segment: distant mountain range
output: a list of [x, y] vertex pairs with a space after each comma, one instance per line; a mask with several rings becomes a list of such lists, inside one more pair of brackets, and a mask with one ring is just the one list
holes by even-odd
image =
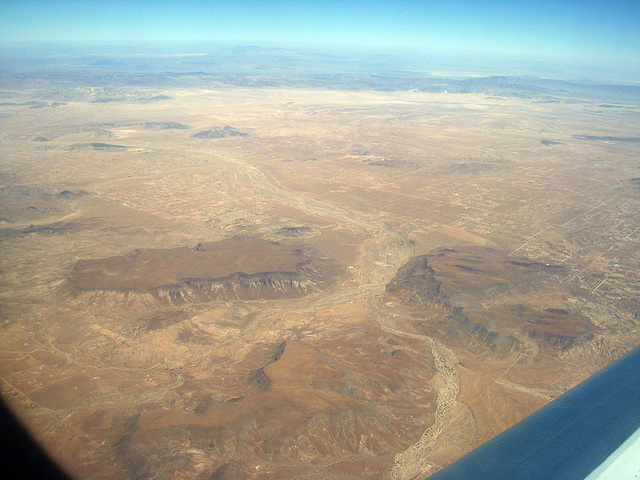
[[[249, 46], [221, 47], [202, 46], [153, 48], [126, 50], [121, 47], [79, 48], [40, 47], [0, 49], [0, 90], [31, 88], [48, 91], [44, 97], [64, 101], [70, 100], [66, 95], [50, 95], [51, 91], [61, 92], [70, 88], [96, 88], [154, 87], [163, 89], [200, 86], [215, 87], [227, 85], [244, 87], [297, 88], [392, 91], [412, 90], [422, 92], [479, 93], [501, 97], [523, 97], [545, 102], [554, 102], [605, 97], [608, 102], [640, 101], [640, 84], [632, 82], [595, 81], [586, 80], [582, 71], [568, 66], [483, 57], [465, 58], [440, 54], [426, 55], [402, 55], [344, 54]], [[116, 101], [130, 99], [125, 95], [113, 100], [113, 94], [104, 99], [94, 97], [92, 101]], [[602, 108], [617, 108], [607, 104]]]
[[582, 65], [570, 59], [547, 60], [476, 52], [470, 53], [434, 51], [383, 53], [350, 51], [325, 48], [294, 47], [290, 48], [258, 46], [172, 45], [117, 46], [113, 45], [61, 46], [44, 44], [9, 48], [0, 46], [0, 73], [34, 73], [43, 71], [78, 74], [110, 73], [116, 75], [129, 74], [190, 73], [254, 75], [259, 74], [282, 74], [299, 75], [322, 74], [373, 74], [398, 77], [487, 77], [513, 75], [523, 75], [554, 79], [632, 84], [639, 85], [640, 72], [622, 71], [624, 67], [607, 65]]

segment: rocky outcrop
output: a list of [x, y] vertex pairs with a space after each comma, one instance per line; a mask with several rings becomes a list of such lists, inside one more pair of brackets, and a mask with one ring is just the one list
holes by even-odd
[[219, 139], [233, 137], [245, 137], [249, 135], [248, 133], [238, 131], [234, 128], [229, 126], [223, 127], [214, 127], [210, 129], [202, 131], [192, 135], [193, 138], [206, 139]]
[[440, 291], [441, 282], [438, 282], [435, 278], [433, 269], [429, 266], [427, 256], [419, 256], [411, 259], [399, 269], [396, 275], [386, 287], [385, 292], [389, 295], [399, 298], [405, 304], [415, 306], [432, 302], [443, 302], [446, 300]]
[[93, 142], [91, 143], [82, 143], [74, 144], [69, 147], [69, 150], [85, 150], [108, 151], [122, 151], [130, 149], [131, 147], [115, 144], [108, 144], [100, 142]]
[[304, 237], [313, 235], [316, 231], [312, 228], [307, 226], [301, 226], [299, 227], [283, 227], [276, 231], [276, 235], [283, 237], [289, 237], [293, 238], [300, 237]]
[[187, 125], [181, 123], [170, 121], [172, 122], [145, 122], [141, 124], [145, 129], [158, 130], [179, 130], [190, 129], [191, 127]]

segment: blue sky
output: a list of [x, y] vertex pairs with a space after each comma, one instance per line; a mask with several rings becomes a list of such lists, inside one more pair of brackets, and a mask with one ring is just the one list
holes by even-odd
[[18, 42], [49, 43], [66, 42], [81, 43], [211, 43], [271, 45], [302, 43], [365, 49], [377, 51], [440, 49], [494, 52], [508, 54], [575, 59], [587, 62], [607, 61], [640, 63], [640, 1], [516, 1], [351, 1], [315, 0], [293, 1], [194, 1], [70, 1], [0, 0], [0, 46]]

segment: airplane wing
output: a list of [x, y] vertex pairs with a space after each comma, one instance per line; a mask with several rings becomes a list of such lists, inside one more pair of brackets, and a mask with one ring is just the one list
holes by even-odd
[[0, 470], [3, 478], [14, 480], [33, 480], [37, 479], [56, 480], [72, 480], [50, 457], [15, 416], [0, 396]]
[[489, 480], [538, 480], [542, 479], [565, 480], [623, 480], [640, 479], [640, 346], [538, 411], [429, 478], [431, 480]]

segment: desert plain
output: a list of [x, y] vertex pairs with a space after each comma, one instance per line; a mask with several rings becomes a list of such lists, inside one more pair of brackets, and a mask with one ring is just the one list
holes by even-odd
[[410, 479], [427, 477], [567, 391], [640, 343], [640, 100], [634, 95], [566, 89], [553, 94], [395, 90], [201, 83], [197, 85], [97, 87], [30, 82], [7, 84], [0, 93], [0, 381], [3, 397], [47, 451], [77, 479]]

